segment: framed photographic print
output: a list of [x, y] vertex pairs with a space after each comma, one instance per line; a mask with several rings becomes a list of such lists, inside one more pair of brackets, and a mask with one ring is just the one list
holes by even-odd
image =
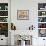
[[17, 10], [17, 20], [29, 20], [29, 10]]

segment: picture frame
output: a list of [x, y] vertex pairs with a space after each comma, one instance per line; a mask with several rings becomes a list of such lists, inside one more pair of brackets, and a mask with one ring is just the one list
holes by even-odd
[[17, 10], [17, 20], [29, 20], [29, 10]]

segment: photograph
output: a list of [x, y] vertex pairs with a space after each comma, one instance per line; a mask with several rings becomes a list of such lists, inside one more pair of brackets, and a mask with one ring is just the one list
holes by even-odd
[[17, 20], [29, 20], [29, 10], [17, 10]]

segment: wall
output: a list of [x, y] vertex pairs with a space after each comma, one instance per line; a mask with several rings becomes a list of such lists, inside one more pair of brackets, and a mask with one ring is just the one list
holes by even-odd
[[[20, 1], [16, 0], [11, 0], [11, 22], [15, 24], [13, 25], [16, 25], [17, 30], [28, 30], [29, 26], [31, 26], [33, 24], [35, 27], [36, 30], [38, 26], [37, 24], [38, 22], [37, 14], [38, 16], [38, 1], [40, 3], [41, 2], [45, 2], [46, 0], [45, 1], [43, 0], [44, 1], [40, 0], [39, 1], [37, 0], [30, 0], [32, 1], [28, 0], [18, 0]], [[22, 9], [29, 10], [29, 20], [17, 20], [17, 10], [24, 10]]]
[[[43, 43], [43, 38], [38, 38], [38, 30], [37, 31], [38, 23], [38, 17], [37, 19], [38, 15], [38, 3], [45, 3], [46, 1], [46, 0], [11, 0], [11, 22], [14, 23], [15, 27], [16, 25], [17, 30], [21, 30], [25, 31], [23, 30], [28, 30], [28, 27], [32, 25], [32, 23], [35, 27], [35, 30], [33, 30], [37, 33], [36, 34], [32, 33], [34, 34], [33, 42], [33, 46], [40, 46], [40, 45], [40, 44], [43, 44], [43, 45], [41, 45], [42, 46], [43, 46], [45, 45]], [[23, 10], [21, 9], [29, 10], [29, 20], [17, 20], [17, 10]], [[35, 37], [36, 35], [37, 37]], [[18, 32], [19, 32], [20, 31], [18, 31]], [[39, 44], [38, 44], [38, 43], [39, 43]]]
[[[16, 26], [17, 30], [23, 30], [23, 31], [28, 30], [29, 26], [31, 26], [33, 24], [35, 26], [35, 30], [36, 34], [35, 36], [37, 36], [37, 31], [38, 33], [37, 29], [37, 25], [38, 27], [37, 22], [37, 8], [38, 10], [37, 4], [37, 0], [32, 1], [34, 0], [29, 1], [31, 0], [18, 0], [20, 1], [16, 0], [11, 0], [11, 22], [15, 22], [14, 23]], [[22, 9], [29, 10], [29, 20], [17, 20], [17, 10], [21, 10]], [[33, 45], [35, 45], [36, 46], [37, 42], [37, 41], [34, 37], [33, 40]], [[18, 32], [19, 32], [20, 31], [18, 31]], [[13, 41], [14, 41], [14, 40], [13, 39]], [[35, 41], [36, 41], [36, 42], [35, 43]]]
[[[35, 28], [37, 24], [34, 23], [37, 23], [37, 12], [36, 14], [37, 10], [37, 2], [30, 0], [32, 1], [28, 0], [18, 0], [20, 1], [16, 0], [12, 0], [11, 3], [11, 17], [12, 15], [11, 19], [12, 21], [10, 22], [14, 22], [14, 23], [16, 26], [17, 30], [28, 30], [29, 26], [33, 25], [31, 24], [35, 25]], [[17, 10], [24, 10], [22, 9], [29, 10], [29, 20], [17, 20]], [[33, 6], [33, 4], [34, 4], [34, 5]], [[36, 18], [36, 19], [35, 20], [35, 18]]]

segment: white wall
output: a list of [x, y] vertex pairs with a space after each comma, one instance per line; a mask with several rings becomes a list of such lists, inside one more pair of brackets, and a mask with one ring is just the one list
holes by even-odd
[[[16, 0], [12, 0], [11, 3], [11, 17], [12, 15], [11, 19], [12, 21], [10, 22], [14, 22], [14, 23], [16, 26], [17, 30], [26, 30], [30, 27], [29, 26], [33, 25], [32, 24], [36, 26], [35, 21], [37, 24], [37, 12], [36, 14], [37, 10], [37, 2], [35, 2], [31, 0], [32, 1], [28, 0], [18, 0], [20, 1]], [[23, 9], [28, 10], [29, 10], [29, 20], [17, 20], [17, 10], [25, 10]]]
[[[25, 31], [25, 30], [28, 30], [28, 27], [31, 26], [33, 24], [35, 26], [35, 32], [36, 32], [36, 34], [33, 33], [34, 34], [34, 38], [33, 38], [33, 46], [41, 46], [41, 45], [38, 45], [42, 43], [43, 44], [43, 38], [39, 38], [37, 37], [35, 38], [35, 36], [38, 36], [38, 30], [37, 30], [37, 27], [38, 27], [38, 18], [37, 18], [38, 17], [38, 3], [46, 3], [46, 0], [11, 0], [11, 22], [14, 23], [15, 26], [16, 26], [17, 30], [22, 30]], [[23, 10], [24, 8], [25, 10], [29, 10], [29, 20], [17, 20], [17, 10]], [[38, 44], [38, 43], [40, 43]], [[18, 31], [19, 32], [19, 31]], [[41, 39], [42, 39], [42, 40]]]
[[[17, 30], [23, 30], [23, 31], [28, 30], [29, 26], [31, 26], [33, 24], [35, 26], [35, 32], [36, 32], [35, 36], [37, 36], [37, 33], [38, 31], [37, 31], [37, 9], [38, 9], [38, 4], [37, 4], [37, 0], [35, 0], [33, 1], [33, 0], [30, 1], [30, 0], [20, 0], [18, 1], [18, 0], [11, 0], [11, 22], [13, 22], [16, 25]], [[24, 8], [25, 10], [29, 10], [29, 20], [17, 20], [17, 10], [23, 10]], [[33, 40], [34, 41], [33, 44], [35, 44], [36, 45], [37, 44], [37, 40], [35, 40], [35, 38]], [[18, 32], [19, 33], [19, 31]], [[33, 33], [34, 34], [34, 33]], [[36, 42], [35, 42], [36, 41]]]

